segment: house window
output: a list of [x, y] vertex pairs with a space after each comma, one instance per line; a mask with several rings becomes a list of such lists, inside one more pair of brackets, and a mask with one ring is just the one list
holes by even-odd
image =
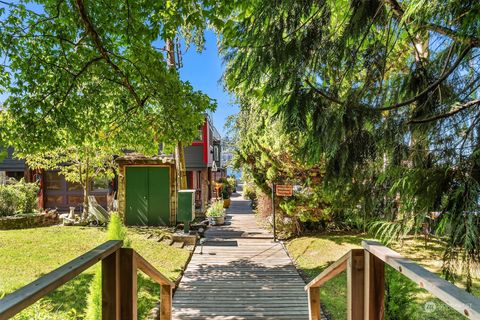
[[196, 187], [196, 189], [201, 189], [201, 171], [197, 171]]
[[109, 186], [108, 187], [109, 181], [107, 178], [98, 178], [100, 179], [95, 179], [93, 182], [93, 188], [91, 188], [95, 191], [104, 190], [108, 190]]
[[191, 171], [187, 171], [187, 188], [191, 189], [192, 187], [193, 189], [193, 172]]
[[74, 191], [81, 190], [79, 191], [83, 190], [83, 186], [80, 183], [76, 182], [67, 182], [67, 187], [68, 191]]
[[213, 160], [217, 162], [220, 160], [220, 150], [218, 145], [214, 145], [213, 148]]

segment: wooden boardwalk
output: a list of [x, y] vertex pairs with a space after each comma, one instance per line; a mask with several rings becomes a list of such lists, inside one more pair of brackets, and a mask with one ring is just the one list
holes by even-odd
[[238, 196], [232, 198], [232, 206], [228, 211], [226, 226], [210, 227], [206, 233], [207, 240], [201, 253], [201, 247], [197, 246], [173, 299], [173, 319], [292, 319], [308, 319], [308, 310], [307, 295], [304, 289], [305, 284], [281, 244], [272, 242], [272, 235], [265, 230], [257, 226], [248, 201], [243, 200]]

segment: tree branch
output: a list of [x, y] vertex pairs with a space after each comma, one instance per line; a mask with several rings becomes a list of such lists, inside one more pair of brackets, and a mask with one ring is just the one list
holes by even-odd
[[61, 103], [65, 102], [66, 99], [72, 90], [75, 84], [77, 79], [94, 63], [103, 59], [103, 57], [96, 57], [86, 63], [76, 74], [69, 73], [73, 75], [73, 77], [72, 81], [70, 85], [67, 89], [61, 101], [55, 104], [44, 113], [42, 119], [43, 121], [50, 113], [54, 109]]
[[[441, 75], [438, 79], [428, 86], [417, 95], [404, 101], [390, 106], [379, 108], [371, 107], [373, 106], [363, 105], [364, 108], [366, 108], [377, 111], [387, 111], [397, 109], [411, 104], [415, 102], [430, 92], [436, 89], [460, 64], [468, 53], [472, 48], [471, 46], [467, 46], [461, 53], [457, 59], [449, 69]], [[318, 93], [325, 98], [337, 104], [344, 104], [344, 102], [336, 98], [329, 95], [313, 85], [307, 78], [306, 83]]]
[[376, 110], [381, 111], [386, 111], [396, 109], [410, 104], [415, 102], [433, 90], [443, 82], [460, 64], [468, 53], [472, 48], [471, 46], [467, 46], [461, 53], [458, 58], [450, 68], [439, 77], [436, 81], [431, 84], [421, 92], [415, 96], [409, 99], [404, 101], [387, 107], [379, 108], [375, 108]]
[[343, 105], [343, 102], [336, 98], [326, 93], [312, 84], [309, 79], [305, 79], [306, 83], [316, 92], [328, 100], [337, 104]]
[[123, 85], [130, 93], [132, 95], [138, 106], [143, 107], [146, 100], [139, 97], [135, 89], [131, 83], [127, 75], [121, 70], [119, 66], [114, 63], [111, 59], [108, 50], [106, 49], [100, 36], [97, 32], [87, 13], [83, 0], [75, 0], [78, 11], [87, 31], [90, 35], [95, 45], [99, 51], [103, 58], [114, 70], [123, 80]]
[[408, 122], [410, 124], [426, 123], [429, 122], [452, 116], [464, 110], [477, 105], [480, 105], [480, 99], [476, 99], [478, 100], [473, 100], [466, 103], [448, 112], [442, 114], [427, 118], [421, 119], [413, 119]]
[[[460, 35], [453, 30], [446, 27], [440, 26], [435, 24], [429, 23], [430, 24], [421, 25], [419, 26], [429, 30], [443, 35], [448, 37], [456, 42], [473, 47], [480, 47], [480, 39], [474, 36], [468, 36]], [[384, 2], [388, 3], [396, 17], [401, 20], [404, 15], [404, 11], [400, 5], [397, 0], [387, 0]], [[412, 22], [410, 18], [404, 23], [408, 23]]]
[[465, 36], [458, 35], [455, 31], [449, 28], [433, 24], [429, 24], [425, 25], [425, 27], [430, 30], [448, 37], [457, 42], [474, 47], [480, 47], [480, 38], [472, 36], [465, 37]]

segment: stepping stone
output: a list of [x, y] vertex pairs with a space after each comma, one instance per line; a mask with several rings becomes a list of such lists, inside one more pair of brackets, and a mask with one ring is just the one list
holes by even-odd
[[176, 248], [183, 248], [185, 244], [183, 243], [185, 242], [173, 242], [171, 245]]

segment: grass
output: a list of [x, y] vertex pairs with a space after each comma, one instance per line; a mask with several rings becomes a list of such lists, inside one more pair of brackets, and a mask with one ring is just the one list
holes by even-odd
[[[105, 238], [104, 228], [54, 226], [52, 227], [17, 230], [0, 231], [0, 296], [7, 294], [23, 286], [104, 242]], [[39, 301], [16, 317], [16, 319], [82, 319], [86, 305], [86, 298], [94, 271], [92, 267]], [[134, 229], [128, 229], [128, 236], [134, 249], [160, 271], [174, 281], [178, 279], [189, 258], [189, 250], [176, 248], [148, 239], [145, 232]], [[145, 276], [139, 274], [138, 293], [139, 318], [144, 318], [145, 314], [158, 300], [160, 287]]]
[[[334, 234], [325, 235], [305, 236], [294, 239], [287, 244], [288, 251], [307, 281], [311, 280], [328, 266], [353, 248], [360, 248], [362, 239], [369, 239], [364, 235]], [[431, 271], [440, 274], [442, 257], [442, 243], [438, 241], [429, 241], [426, 249], [423, 239], [407, 239], [402, 245], [391, 246], [392, 248], [408, 258], [415, 261]], [[343, 273], [329, 281], [320, 288], [321, 302], [331, 319], [335, 320], [346, 319], [347, 281], [345, 271]], [[415, 294], [416, 319], [466, 319], [439, 300], [435, 298], [423, 289], [419, 289]], [[475, 279], [473, 294], [480, 297], [480, 279]], [[424, 306], [428, 301], [433, 302], [436, 308], [431, 312], [426, 312]], [[456, 284], [460, 287], [464, 287], [463, 281]], [[405, 281], [409, 279], [402, 277]]]

